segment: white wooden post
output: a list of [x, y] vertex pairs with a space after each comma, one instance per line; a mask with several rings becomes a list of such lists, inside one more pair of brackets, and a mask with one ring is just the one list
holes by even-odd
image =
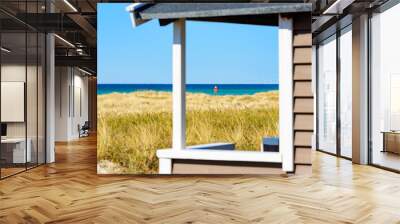
[[279, 130], [279, 149], [282, 156], [282, 169], [287, 172], [291, 172], [294, 171], [294, 167], [293, 154], [294, 150], [293, 137], [293, 74], [292, 70], [293, 54], [293, 22], [291, 18], [284, 17], [280, 15], [279, 18], [279, 73]]
[[172, 159], [168, 158], [159, 158], [159, 174], [172, 174]]
[[180, 150], [185, 148], [185, 141], [186, 133], [185, 135], [186, 124], [185, 119], [186, 121], [186, 98], [185, 100], [186, 90], [185, 86], [186, 82], [186, 66], [185, 49], [186, 45], [185, 36], [185, 19], [180, 19], [173, 23], [173, 56], [172, 58], [173, 62], [172, 66], [173, 72], [173, 150]]

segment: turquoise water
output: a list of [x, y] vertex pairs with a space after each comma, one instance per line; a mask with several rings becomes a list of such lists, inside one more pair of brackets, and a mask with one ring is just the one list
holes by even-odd
[[[279, 90], [279, 84], [215, 84], [186, 84], [186, 91], [190, 93], [203, 93], [213, 95], [251, 95], [256, 93], [263, 92], [275, 91]], [[128, 93], [140, 91], [161, 91], [172, 92], [172, 84], [98, 84], [98, 88], [97, 93], [100, 95], [104, 94], [117, 93]], [[216, 93], [214, 90], [215, 86], [217, 86], [218, 90]]]

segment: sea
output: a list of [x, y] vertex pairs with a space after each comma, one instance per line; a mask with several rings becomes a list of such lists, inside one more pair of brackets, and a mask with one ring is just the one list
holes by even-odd
[[[186, 84], [186, 91], [189, 93], [203, 93], [211, 95], [251, 95], [257, 93], [264, 92], [275, 91], [279, 90], [279, 84]], [[113, 93], [128, 93], [140, 91], [159, 91], [172, 92], [172, 84], [98, 84], [98, 89], [97, 91], [98, 95], [108, 94]]]

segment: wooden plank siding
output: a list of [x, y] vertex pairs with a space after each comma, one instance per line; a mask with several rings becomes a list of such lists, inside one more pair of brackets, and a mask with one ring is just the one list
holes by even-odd
[[308, 98], [313, 97], [313, 94], [311, 88], [311, 81], [303, 81], [293, 80], [294, 82], [294, 96], [297, 97], [304, 97]]
[[313, 99], [307, 98], [295, 98], [294, 101], [294, 112], [298, 113], [311, 114], [312, 114], [314, 109], [313, 104]]
[[294, 141], [294, 146], [297, 147], [311, 147], [312, 140], [311, 142], [312, 135], [312, 132], [308, 131], [301, 131], [297, 130], [296, 132], [295, 130]]
[[312, 58], [312, 45], [311, 22], [311, 14], [307, 13], [302, 14], [296, 14], [293, 18], [294, 27], [293, 34], [293, 94], [294, 142], [294, 170], [295, 174], [310, 174], [312, 171], [311, 155], [312, 137], [314, 125], [314, 111], [311, 74]]
[[311, 66], [307, 65], [296, 65], [294, 68], [294, 80], [297, 81], [311, 81], [312, 77], [311, 76]]
[[282, 169], [281, 164], [267, 163], [246, 162], [230, 161], [221, 161], [199, 160], [190, 160], [174, 159], [173, 162], [172, 173], [175, 174], [282, 174], [286, 173]]
[[[293, 86], [291, 91], [293, 91], [293, 130], [288, 130], [293, 132], [293, 142], [294, 174], [311, 174], [312, 169], [311, 156], [312, 137], [314, 126], [314, 99], [312, 89], [312, 78], [311, 74], [312, 58], [311, 14], [312, 13], [298, 13], [293, 15], [293, 56], [292, 60], [293, 66], [292, 76]], [[249, 162], [207, 161], [176, 159], [172, 159], [172, 173], [175, 174], [282, 174], [282, 163], [279, 168], [274, 164], [269, 163], [257, 164]]]
[[294, 130], [303, 131], [313, 131], [313, 114], [306, 114], [302, 113], [300, 114], [296, 112], [294, 112]]

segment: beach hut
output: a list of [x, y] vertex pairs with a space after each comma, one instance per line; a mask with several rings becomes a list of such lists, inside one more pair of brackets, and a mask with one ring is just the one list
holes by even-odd
[[[311, 151], [314, 126], [313, 101], [313, 95], [311, 81], [311, 4], [297, 3], [189, 3], [185, 4], [171, 3], [160, 3], [156, 4], [134, 3], [127, 8], [130, 14], [133, 27], [141, 25], [150, 20], [159, 20], [160, 26], [173, 25], [172, 63], [173, 85], [173, 145], [171, 149], [161, 149], [156, 152], [159, 159], [159, 174], [276, 174], [291, 173], [302, 174], [311, 172]], [[279, 118], [279, 151], [256, 152], [214, 149], [219, 144], [203, 145], [202, 149], [187, 146], [185, 141], [186, 115], [185, 111], [186, 57], [186, 21], [224, 22], [229, 23], [275, 26], [279, 27], [279, 103], [280, 107]]]

